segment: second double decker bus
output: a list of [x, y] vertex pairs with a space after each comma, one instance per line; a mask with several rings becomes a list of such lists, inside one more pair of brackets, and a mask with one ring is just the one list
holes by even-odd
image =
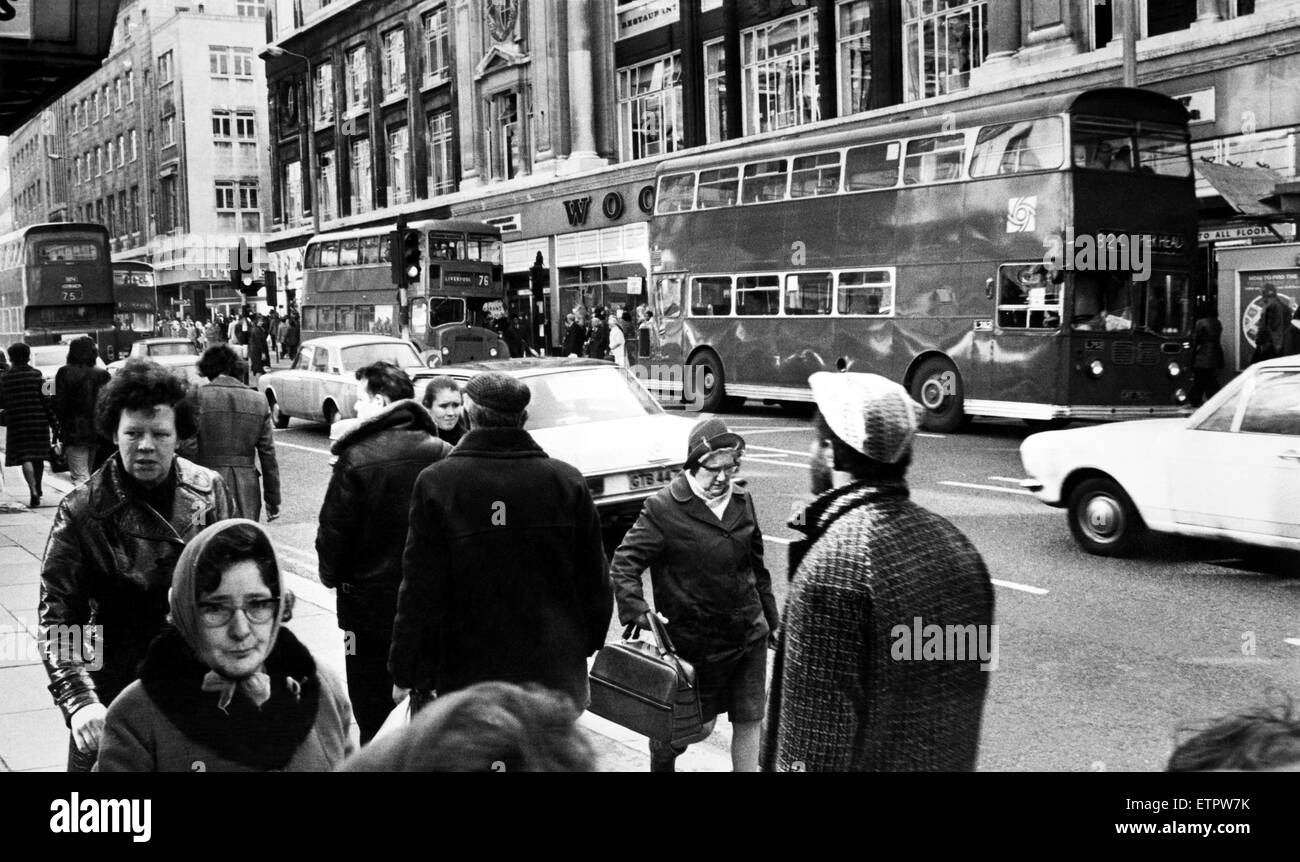
[[121, 260], [112, 262], [114, 306], [114, 325], [109, 352], [113, 354], [110, 360], [127, 356], [136, 340], [154, 336], [157, 320], [157, 302], [155, 272], [153, 266], [145, 262], [130, 260]]
[[6, 347], [21, 340], [31, 346], [59, 344], [77, 335], [88, 335], [97, 340], [102, 355], [105, 350], [104, 333], [112, 331], [114, 309], [108, 231], [103, 225], [88, 223], [49, 223], [28, 226], [0, 237], [0, 344]]
[[878, 373], [903, 383], [926, 409], [926, 427], [950, 431], [971, 415], [1025, 419], [1032, 424], [1185, 414], [1187, 407], [1197, 213], [1185, 110], [1178, 102], [1153, 92], [1114, 88], [1034, 99], [947, 116], [834, 126], [664, 161], [658, 169], [656, 210], [651, 225], [652, 270], [650, 298], [659, 323], [659, 354], [650, 361], [698, 372], [705, 409], [716, 410], [726, 397], [809, 402], [808, 376], [815, 371], [845, 369]]

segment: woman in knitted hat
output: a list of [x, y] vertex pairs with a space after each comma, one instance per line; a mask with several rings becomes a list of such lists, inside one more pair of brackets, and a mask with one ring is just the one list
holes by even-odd
[[308, 650], [281, 623], [291, 615], [292, 595], [283, 588], [279, 567], [269, 536], [256, 522], [233, 518], [210, 526], [187, 545], [176, 566], [169, 596], [171, 625], [154, 640], [140, 668], [140, 678], [125, 689], [108, 710], [96, 769], [100, 771], [173, 772], [240, 771], [328, 771], [339, 765], [354, 748], [355, 731], [350, 705], [340, 681], [316, 663]]
[[[653, 613], [644, 597], [641, 573], [650, 568], [655, 602], [678, 654], [695, 667], [705, 727], [697, 742], [710, 733], [717, 715], [727, 712], [733, 727], [731, 756], [735, 771], [757, 771], [760, 724], [765, 704], [767, 646], [779, 624], [779, 616], [763, 554], [763, 540], [750, 493], [736, 479], [745, 443], [717, 417], [698, 422], [688, 435], [688, 452], [683, 472], [647, 501], [616, 553], [610, 567], [621, 623], [648, 626], [647, 613]], [[651, 771], [673, 771], [676, 757], [687, 747], [650, 742]]]

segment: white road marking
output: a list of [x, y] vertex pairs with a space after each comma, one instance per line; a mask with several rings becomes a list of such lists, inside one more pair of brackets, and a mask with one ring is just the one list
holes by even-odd
[[329, 450], [310, 447], [280, 441], [276, 440], [275, 445], [278, 447], [284, 447], [322, 454], [328, 455], [332, 454]]
[[809, 451], [797, 451], [765, 446], [747, 446], [746, 451], [759, 451], [767, 453], [778, 453], [795, 457], [808, 458], [810, 455]]
[[1284, 638], [1284, 642], [1288, 644], [1296, 646], [1300, 646], [1300, 638]]
[[1010, 589], [1026, 592], [1035, 595], [1046, 595], [1050, 592], [1045, 589], [1032, 586], [999, 579], [990, 579], [994, 585]]
[[938, 484], [950, 486], [974, 489], [1029, 496], [1033, 496], [1032, 492], [1023, 489], [1011, 488], [1006, 488], [998, 486], [952, 481], [940, 481]]
[[1006, 482], [1017, 485], [1023, 480], [1020, 478], [997, 476], [989, 476], [988, 479], [992, 481]]
[[947, 435], [945, 434], [940, 434], [925, 432], [917, 432], [915, 436], [919, 437], [937, 439], [946, 439]]
[[795, 539], [767, 535], [763, 537], [767, 541], [789, 546]]
[[737, 427], [732, 429], [734, 433], [742, 434], [773, 433], [780, 433], [794, 431], [808, 431], [808, 426], [788, 426], [786, 427], [760, 428]]
[[759, 463], [776, 466], [789, 466], [801, 469], [805, 469], [807, 465], [792, 463], [788, 461], [762, 458], [760, 457], [750, 456], [746, 458], [744, 463]]

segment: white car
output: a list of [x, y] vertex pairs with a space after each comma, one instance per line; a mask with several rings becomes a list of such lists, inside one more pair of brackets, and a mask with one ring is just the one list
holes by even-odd
[[197, 364], [201, 354], [196, 344], [188, 339], [180, 337], [150, 337], [140, 339], [132, 344], [128, 355], [108, 365], [109, 373], [115, 375], [129, 359], [144, 358], [166, 367], [178, 376], [182, 376], [194, 385], [204, 382], [197, 369]]
[[357, 389], [356, 371], [377, 361], [388, 361], [405, 370], [421, 395], [423, 382], [436, 376], [440, 372], [427, 367], [411, 342], [383, 335], [341, 334], [308, 340], [299, 347], [290, 368], [271, 372], [258, 378], [257, 389], [267, 398], [275, 428], [287, 428], [291, 417], [334, 425], [338, 420], [354, 418]]
[[1028, 479], [1021, 483], [1048, 505], [1066, 508], [1071, 532], [1085, 551], [1106, 556], [1120, 556], [1139, 549], [1144, 530], [1195, 537], [1224, 539], [1270, 548], [1300, 550], [1300, 355], [1261, 362], [1240, 374], [1189, 418], [1134, 421], [1036, 434], [1024, 440], [1019, 450]]
[[[59, 369], [65, 365], [70, 344], [66, 343], [31, 346], [30, 366], [41, 372], [44, 378], [43, 391], [45, 395], [50, 396], [54, 395], [54, 379]], [[102, 359], [96, 356], [96, 366], [102, 368], [106, 367]]]

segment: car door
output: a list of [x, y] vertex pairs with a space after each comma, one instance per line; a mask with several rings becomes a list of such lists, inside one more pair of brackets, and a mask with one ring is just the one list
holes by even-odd
[[1247, 540], [1251, 535], [1280, 537], [1300, 548], [1300, 368], [1274, 368], [1258, 371], [1197, 426], [1179, 435], [1171, 482], [1177, 523], [1234, 533]]
[[299, 352], [291, 369], [275, 373], [276, 394], [283, 411], [300, 418], [306, 418], [308, 414], [308, 402], [307, 391], [312, 362], [316, 349], [315, 345], [307, 344], [300, 347]]
[[306, 418], [319, 420], [324, 418], [322, 406], [333, 376], [330, 372], [331, 365], [329, 349], [323, 346], [317, 346], [314, 350], [307, 370], [304, 374], [304, 380], [301, 389], [304, 399], [303, 411], [300, 415]]

